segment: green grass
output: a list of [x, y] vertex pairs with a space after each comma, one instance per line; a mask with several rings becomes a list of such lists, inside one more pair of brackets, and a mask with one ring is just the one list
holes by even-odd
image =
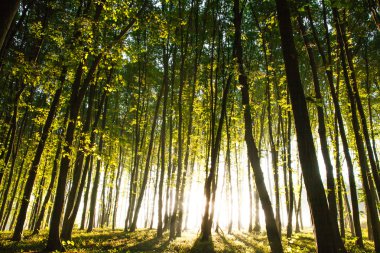
[[[211, 253], [216, 252], [231, 253], [235, 252], [264, 253], [270, 252], [268, 242], [265, 234], [252, 234], [240, 232], [236, 232], [230, 235], [224, 234], [222, 230], [218, 233], [214, 233], [211, 240], [207, 242], [200, 242], [199, 235], [195, 232], [184, 232], [182, 237], [169, 241], [167, 232], [161, 239], [156, 239], [156, 230], [138, 230], [132, 233], [126, 233], [120, 230], [113, 231], [106, 229], [102, 230], [96, 230], [90, 234], [83, 231], [75, 230], [72, 241], [64, 242], [67, 252], [107, 252], [112, 253], [121, 252], [128, 253], [147, 252], [168, 253], [174, 252], [183, 253], [187, 252], [194, 253]], [[13, 242], [8, 239], [12, 236], [10, 232], [0, 232], [0, 252], [39, 252], [43, 250], [46, 243], [47, 231], [42, 231], [40, 235], [31, 237], [27, 231], [24, 238], [21, 242]], [[285, 252], [315, 252], [315, 245], [312, 233], [295, 234], [291, 239], [283, 238], [283, 246]], [[374, 252], [374, 247], [372, 242], [365, 241], [365, 250], [359, 249], [355, 246], [353, 239], [346, 239], [346, 245], [348, 250], [353, 253], [370, 252]]]

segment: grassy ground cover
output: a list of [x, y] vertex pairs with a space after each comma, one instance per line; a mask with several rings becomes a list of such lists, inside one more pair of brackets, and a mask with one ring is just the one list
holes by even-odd
[[[270, 252], [267, 240], [265, 234], [252, 234], [237, 232], [230, 235], [225, 234], [221, 231], [213, 234], [212, 241], [206, 242], [199, 241], [197, 232], [184, 232], [182, 237], [169, 241], [166, 233], [162, 239], [157, 239], [155, 230], [138, 230], [132, 233], [126, 233], [120, 230], [113, 231], [104, 229], [88, 233], [84, 231], [74, 230], [72, 241], [64, 242], [67, 252], [115, 252], [135, 253], [140, 252], [153, 252], [162, 253], [177, 252], [204, 253], [219, 252], [230, 253], [237, 252], [260, 253]], [[13, 242], [8, 239], [12, 236], [10, 232], [0, 232], [0, 252], [42, 252], [46, 243], [47, 231], [42, 231], [40, 235], [36, 236], [31, 236], [26, 231], [24, 240], [20, 242]], [[315, 252], [315, 247], [312, 233], [295, 234], [290, 240], [283, 237], [283, 244], [285, 252]], [[374, 252], [373, 242], [365, 241], [365, 250], [359, 249], [355, 246], [353, 238], [345, 240], [348, 251], [353, 253], [366, 252]]]

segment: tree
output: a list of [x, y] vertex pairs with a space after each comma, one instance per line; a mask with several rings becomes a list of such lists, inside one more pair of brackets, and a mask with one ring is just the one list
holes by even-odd
[[299, 155], [306, 188], [311, 209], [312, 217], [315, 229], [318, 252], [341, 252], [346, 250], [339, 236], [334, 231], [338, 231], [337, 224], [331, 222], [331, 215], [328, 207], [320, 174], [315, 150], [307, 107], [299, 72], [297, 53], [294, 43], [293, 36], [293, 30], [291, 25], [289, 8], [287, 0], [276, 0], [277, 13], [281, 37], [281, 43], [285, 65], [286, 74], [288, 87], [290, 95], [295, 123]]
[[41, 138], [38, 145], [29, 173], [28, 179], [25, 185], [24, 193], [16, 225], [12, 239], [16, 241], [20, 241], [26, 217], [29, 202], [37, 172], [40, 161], [51, 126], [57, 110], [62, 92], [63, 87], [63, 83], [65, 79], [67, 70], [65, 67], [62, 71], [60, 79], [61, 79], [61, 86], [57, 89], [52, 102], [48, 116], [45, 123]]
[[244, 6], [240, 8], [239, 0], [235, 0], [233, 9], [234, 13], [234, 19], [233, 21], [235, 30], [234, 49], [234, 57], [236, 57], [236, 62], [238, 66], [239, 74], [239, 82], [242, 86], [241, 90], [242, 96], [242, 102], [244, 110], [245, 135], [245, 139], [248, 150], [249, 159], [253, 168], [253, 172], [257, 189], [263, 209], [265, 214], [267, 234], [270, 245], [273, 252], [283, 252], [280, 234], [276, 224], [270, 199], [264, 183], [262, 169], [261, 171], [260, 161], [257, 148], [252, 135], [252, 122], [249, 101], [249, 88], [243, 64], [243, 56], [241, 40], [241, 29], [242, 17]]
[[19, 6], [20, 1], [18, 0], [14, 1], [10, 0], [6, 0], [8, 1], [3, 2], [2, 11], [1, 9], [0, 16], [0, 48], [2, 48], [4, 44], [8, 31], [15, 16], [17, 12], [17, 10]]

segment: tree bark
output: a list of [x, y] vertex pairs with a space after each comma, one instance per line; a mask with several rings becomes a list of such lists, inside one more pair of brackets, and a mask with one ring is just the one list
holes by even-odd
[[163, 76], [164, 90], [164, 97], [162, 115], [161, 138], [161, 162], [160, 179], [159, 183], [158, 202], [158, 218], [157, 233], [157, 237], [162, 237], [163, 231], [163, 186], [165, 174], [165, 169], [166, 143], [166, 119], [167, 103], [169, 88], [169, 69], [168, 63], [169, 60], [168, 45], [167, 41], [163, 47], [163, 54], [164, 72]]
[[2, 48], [6, 37], [12, 22], [17, 12], [19, 6], [20, 0], [7, 0], [3, 1], [2, 6], [0, 13], [0, 49]]
[[63, 222], [61, 237], [65, 240], [71, 239], [70, 233], [68, 231], [70, 226], [68, 221], [73, 211], [74, 206], [78, 193], [81, 194], [79, 191], [79, 186], [81, 178], [86, 175], [84, 171], [82, 171], [83, 164], [85, 156], [85, 152], [86, 146], [85, 147], [86, 136], [90, 131], [91, 122], [91, 118], [93, 108], [95, 92], [95, 85], [91, 85], [89, 89], [88, 102], [88, 107], [85, 120], [83, 127], [80, 141], [80, 145], [78, 149], [72, 174], [72, 182], [70, 191], [68, 195]]
[[90, 155], [86, 157], [85, 166], [87, 166], [89, 167], [87, 179], [86, 189], [84, 199], [82, 216], [81, 221], [80, 230], [84, 230], [85, 228], [86, 219], [87, 215], [87, 208], [90, 192], [92, 178], [93, 164], [93, 155]]
[[376, 251], [380, 251], [380, 228], [377, 208], [374, 199], [372, 195], [375, 194], [373, 187], [371, 187], [371, 174], [368, 167], [368, 163], [367, 158], [365, 153], [365, 149], [361, 133], [361, 130], [357, 116], [357, 100], [355, 103], [355, 97], [354, 92], [352, 89], [348, 72], [346, 61], [343, 37], [342, 31], [339, 22], [339, 15], [337, 9], [333, 8], [333, 15], [334, 19], [335, 27], [337, 31], [337, 37], [340, 53], [340, 58], [349, 101], [349, 105], [351, 113], [351, 122], [353, 127], [356, 143], [359, 160], [362, 181], [367, 203], [369, 212], [369, 214], [371, 217], [372, 226]]
[[[302, 18], [298, 12], [297, 19], [298, 23], [308, 55], [310, 67], [311, 68], [315, 95], [318, 119], [318, 130], [322, 154], [326, 170], [327, 184], [327, 197], [331, 218], [331, 222], [334, 222], [333, 226], [335, 235], [335, 238], [339, 238], [339, 233], [337, 217], [336, 195], [334, 177], [333, 172], [333, 168], [329, 152], [326, 131], [325, 121], [323, 109], [323, 99], [321, 93], [318, 75], [317, 65], [315, 61], [314, 54], [309, 38], [308, 38], [306, 29], [303, 23]], [[342, 243], [341, 238], [337, 242], [338, 245]]]
[[33, 188], [33, 187], [41, 157], [44, 150], [46, 141], [58, 107], [63, 88], [63, 83], [65, 80], [67, 69], [63, 68], [60, 79], [61, 85], [56, 91], [47, 117], [44, 126], [40, 140], [29, 172], [28, 178], [26, 182], [22, 199], [22, 202], [18, 216], [16, 226], [11, 240], [17, 241], [21, 241], [22, 233], [26, 217], [28, 207]]
[[291, 148], [292, 124], [291, 113], [289, 110], [287, 116], [288, 121], [287, 138], [287, 166], [289, 181], [289, 193], [288, 214], [287, 235], [288, 239], [292, 236], [293, 228], [293, 224], [292, 226], [293, 220], [293, 205], [295, 197], [294, 196], [293, 175], [292, 169], [291, 152], [292, 146]]
[[217, 160], [220, 149], [220, 146], [222, 134], [223, 123], [226, 116], [228, 95], [232, 78], [230, 74], [223, 90], [222, 102], [221, 109], [221, 114], [219, 120], [217, 132], [215, 139], [215, 143], [212, 146], [211, 161], [211, 165], [210, 170], [205, 183], [205, 192], [206, 202], [204, 214], [202, 219], [201, 232], [201, 241], [209, 241], [211, 234], [211, 226], [213, 221], [212, 219], [210, 207], [211, 197], [212, 191], [216, 192], [216, 188], [212, 189], [211, 190], [213, 181], [215, 181], [215, 178], [217, 166]]
[[120, 144], [119, 151], [119, 160], [118, 169], [115, 182], [116, 182], [116, 186], [115, 199], [113, 211], [112, 220], [112, 230], [114, 231], [116, 226], [116, 222], [117, 214], [119, 200], [121, 181], [122, 177], [124, 168], [124, 164], [123, 156], [124, 154], [122, 146]]
[[51, 198], [53, 192], [53, 188], [55, 183], [57, 174], [58, 172], [58, 168], [62, 150], [62, 144], [64, 133], [63, 133], [66, 128], [67, 124], [68, 116], [68, 112], [67, 114], [66, 112], [64, 121], [63, 126], [60, 131], [62, 132], [59, 136], [59, 142], [58, 142], [56, 151], [54, 159], [52, 171], [49, 185], [42, 204], [41, 211], [34, 227], [33, 231], [33, 235], [39, 234], [44, 216], [45, 216], [45, 211], [48, 203]]
[[[91, 193], [91, 198], [89, 210], [90, 211], [89, 218], [89, 222], [87, 230], [87, 232], [91, 232], [93, 229], [95, 225], [95, 215], [97, 199], [98, 188], [100, 179], [100, 172], [102, 160], [99, 158], [97, 158], [96, 168], [94, 181]], [[107, 108], [107, 102], [108, 98], [106, 97], [105, 97], [103, 113], [102, 118], [102, 130], [104, 130], [106, 126]], [[104, 141], [103, 134], [100, 135], [99, 144], [99, 156], [102, 154], [103, 150]]]
[[293, 37], [293, 30], [291, 25], [290, 12], [287, 0], [276, 0], [277, 14], [281, 38], [282, 49], [284, 60], [288, 87], [290, 94], [295, 123], [299, 155], [306, 188], [314, 225], [317, 245], [317, 252], [322, 252], [326, 253], [333, 252], [346, 252], [340, 237], [336, 238], [335, 231], [338, 230], [331, 221], [330, 214], [318, 166], [317, 156], [316, 155], [307, 107], [300, 76], [297, 55]]
[[153, 147], [154, 138], [155, 130], [157, 122], [158, 115], [160, 104], [162, 97], [164, 89], [164, 84], [162, 84], [159, 92], [158, 99], [156, 103], [153, 121], [150, 136], [148, 151], [147, 155], [146, 160], [142, 183], [134, 212], [132, 222], [129, 228], [130, 232], [134, 232], [136, 228], [138, 216], [139, 216], [139, 213], [146, 188], [148, 177], [149, 170], [150, 166], [151, 155]]
[[355, 235], [357, 239], [356, 243], [360, 246], [363, 246], [362, 233], [360, 225], [359, 210], [357, 194], [357, 190], [353, 164], [350, 153], [342, 116], [339, 102], [338, 97], [338, 93], [334, 87], [333, 74], [331, 66], [331, 51], [330, 38], [327, 21], [326, 11], [326, 7], [323, 0], [322, 2], [323, 10], [323, 16], [325, 32], [325, 38], [327, 46], [327, 60], [322, 48], [318, 39], [316, 30], [313, 23], [311, 13], [307, 7], [308, 16], [310, 23], [315, 43], [316, 43], [318, 50], [323, 62], [331, 94], [333, 101], [335, 112], [338, 122], [340, 135], [348, 169], [352, 207], [353, 211], [353, 217], [355, 228]]
[[243, 51], [241, 37], [241, 29], [243, 9], [240, 11], [239, 0], [234, 0], [234, 9], [233, 7], [234, 17], [233, 21], [235, 30], [234, 45], [234, 57], [236, 57], [239, 71], [239, 82], [242, 86], [241, 90], [242, 94], [242, 102], [244, 110], [245, 134], [245, 141], [247, 146], [249, 157], [253, 170], [256, 185], [265, 215], [267, 235], [272, 252], [276, 252], [281, 253], [283, 250], [281, 239], [276, 223], [271, 203], [264, 181], [264, 178], [260, 163], [260, 160], [257, 148], [253, 138], [252, 129], [252, 122], [249, 99], [249, 87], [247, 77], [244, 70], [243, 59]]
[[[81, 81], [83, 73], [83, 66], [81, 62], [77, 69], [74, 82], [72, 86], [72, 91], [69, 104], [70, 106], [70, 112], [69, 121], [65, 137], [65, 144], [63, 148], [64, 155], [61, 160], [57, 187], [52, 213], [48, 240], [46, 248], [47, 251], [62, 250], [64, 249], [60, 239], [59, 230], [61, 219], [64, 203], [66, 188], [66, 183], [71, 161], [71, 149], [74, 138], [76, 125], [79, 112], [85, 93], [87, 86], [81, 85]], [[98, 65], [101, 59], [101, 54], [95, 58], [90, 69], [87, 75], [85, 83], [89, 84]]]

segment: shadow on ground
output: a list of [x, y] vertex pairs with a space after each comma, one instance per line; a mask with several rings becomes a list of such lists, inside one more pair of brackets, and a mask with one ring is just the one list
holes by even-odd
[[190, 253], [214, 253], [215, 251], [213, 242], [211, 237], [208, 241], [202, 241], [200, 237], [198, 237], [194, 242], [194, 243], [191, 249], [190, 248]]
[[[169, 240], [169, 235], [167, 231], [162, 238], [156, 238], [156, 230], [141, 229], [130, 233], [126, 233], [121, 230], [114, 231], [107, 229], [97, 229], [90, 233], [84, 231], [74, 230], [72, 241], [64, 242], [67, 252], [84, 253], [88, 252], [97, 253], [105, 252], [112, 253], [116, 253], [120, 252], [127, 253], [220, 253], [266, 253], [270, 252], [267, 238], [265, 233], [258, 234], [235, 232], [232, 234], [225, 234], [222, 229], [213, 234], [209, 241], [201, 241], [198, 233], [189, 231], [183, 232], [181, 237], [179, 237], [174, 240]], [[39, 235], [30, 236], [30, 232], [26, 230], [24, 238], [21, 242], [14, 242], [10, 240], [12, 232], [0, 232], [0, 253], [5, 252], [9, 253], [24, 252], [41, 252], [46, 245], [47, 231], [45, 230]], [[295, 253], [316, 252], [314, 239], [312, 233], [294, 234], [291, 239], [283, 237], [283, 246], [286, 251]], [[367, 252], [374, 252], [373, 242], [365, 241], [365, 249], [358, 249], [354, 239], [346, 238], [346, 244], [348, 252], [362, 253]]]

